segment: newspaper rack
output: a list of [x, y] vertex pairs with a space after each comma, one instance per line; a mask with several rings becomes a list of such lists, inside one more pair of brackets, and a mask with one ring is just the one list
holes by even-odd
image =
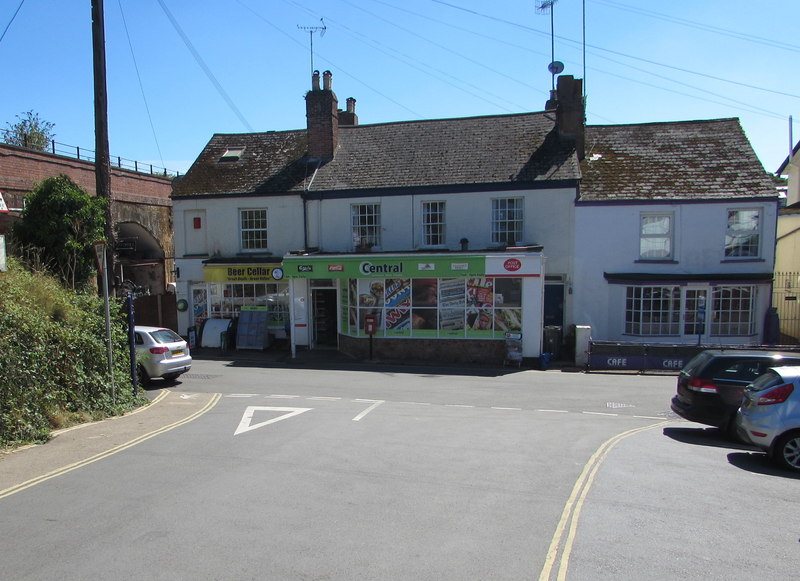
[[520, 367], [523, 359], [522, 348], [522, 334], [517, 332], [505, 332], [505, 354], [504, 365], [514, 364], [518, 367]]

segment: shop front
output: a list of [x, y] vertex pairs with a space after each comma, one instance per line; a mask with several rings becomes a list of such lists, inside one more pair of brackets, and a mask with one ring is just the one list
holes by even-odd
[[[542, 255], [538, 247], [531, 251], [489, 253], [389, 254], [328, 255], [310, 254], [285, 256], [283, 263], [291, 294], [292, 347], [316, 348], [322, 345], [319, 337], [330, 338], [329, 330], [336, 329], [336, 346], [341, 351], [361, 358], [371, 353], [380, 358], [476, 362], [492, 363], [502, 361], [508, 332], [522, 336], [523, 357], [534, 358], [540, 356], [541, 344], [544, 277]], [[336, 308], [321, 309], [320, 304], [330, 304], [335, 298]], [[368, 331], [365, 327], [366, 320], [375, 321]]]
[[[188, 299], [177, 306], [190, 314], [188, 324], [197, 332], [198, 340], [209, 321], [214, 321], [215, 328], [235, 329], [242, 312], [259, 312], [264, 319], [269, 336], [264, 339], [285, 339], [289, 321], [289, 284], [284, 278], [280, 263], [219, 263], [208, 261], [202, 265], [203, 280], [190, 282]], [[203, 346], [217, 346], [220, 334], [215, 332], [213, 336], [209, 333], [205, 340], [210, 342]]]

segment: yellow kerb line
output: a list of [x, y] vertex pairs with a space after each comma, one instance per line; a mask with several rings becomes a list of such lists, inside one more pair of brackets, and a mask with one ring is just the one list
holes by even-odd
[[602, 463], [612, 448], [622, 440], [630, 436], [669, 423], [664, 421], [653, 425], [632, 429], [617, 435], [604, 442], [587, 462], [568, 499], [550, 544], [543, 568], [539, 577], [539, 581], [549, 581], [556, 561], [565, 531], [568, 526], [568, 533], [560, 556], [557, 581], [565, 581], [570, 557], [576, 533], [580, 513], [594, 479]]

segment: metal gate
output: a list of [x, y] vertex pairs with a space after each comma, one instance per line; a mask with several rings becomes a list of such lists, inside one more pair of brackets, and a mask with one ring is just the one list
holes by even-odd
[[780, 344], [800, 344], [800, 272], [776, 272], [774, 276], [772, 304], [777, 310], [780, 322]]

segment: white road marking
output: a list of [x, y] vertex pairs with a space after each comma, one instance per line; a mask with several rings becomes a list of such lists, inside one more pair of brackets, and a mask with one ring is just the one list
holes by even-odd
[[284, 395], [274, 394], [272, 395], [268, 395], [264, 397], [268, 398], [289, 399], [299, 398], [301, 396], [293, 395]]
[[580, 413], [588, 415], [594, 415], [607, 416], [616, 417], [620, 414], [607, 413], [597, 412], [583, 411]]
[[229, 394], [224, 396], [224, 397], [229, 398], [244, 398], [255, 397], [259, 394]]
[[[300, 414], [304, 412], [309, 411], [314, 408], [297, 408], [279, 407], [257, 406], [248, 406], [245, 411], [241, 420], [234, 434], [236, 435], [262, 427]], [[288, 412], [266, 421], [255, 424], [251, 424], [253, 416], [258, 411], [269, 411]]]
[[658, 420], [662, 420], [665, 418], [661, 417], [642, 416], [634, 415], [636, 416], [632, 416], [632, 417], [640, 419], [647, 419]]
[[539, 409], [535, 411], [541, 412], [556, 413], [570, 413], [566, 410], [544, 409]]
[[180, 397], [180, 399], [192, 399], [198, 397], [198, 394], [182, 394]]
[[376, 408], [384, 402], [383, 400], [370, 400], [374, 402], [374, 403], [359, 414], [355, 417], [354, 417], [352, 421], [360, 421], [364, 417], [370, 412]]
[[508, 410], [519, 411], [523, 408], [513, 407], [493, 407], [490, 409], [499, 410]]
[[418, 402], [404, 401], [400, 401], [402, 402], [397, 402], [398, 404], [419, 405], [425, 406], [429, 406], [432, 404], [428, 402]]
[[466, 408], [473, 408], [476, 406], [471, 405], [451, 404], [445, 404], [445, 407], [449, 407]]
[[306, 399], [312, 400], [333, 401], [337, 401], [343, 399], [339, 397], [336, 397], [317, 396], [315, 396], [317, 397], [309, 397]]

